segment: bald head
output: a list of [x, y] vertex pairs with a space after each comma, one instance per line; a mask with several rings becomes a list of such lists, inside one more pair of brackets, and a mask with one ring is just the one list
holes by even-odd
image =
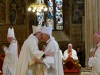
[[68, 49], [71, 50], [72, 48], [72, 44], [68, 44]]
[[96, 32], [98, 33], [95, 33], [93, 37], [94, 41], [96, 44], [100, 43], [100, 32]]

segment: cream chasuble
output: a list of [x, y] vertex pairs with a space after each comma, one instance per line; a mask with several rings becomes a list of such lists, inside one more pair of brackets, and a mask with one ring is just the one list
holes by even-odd
[[36, 64], [34, 60], [34, 58], [38, 58], [39, 59], [43, 56], [44, 52], [40, 51], [38, 48], [38, 39], [33, 35], [29, 36], [29, 37], [24, 43], [22, 47], [21, 52], [19, 58], [17, 70], [17, 75], [29, 75], [27, 74], [31, 75], [35, 75], [36, 73]]

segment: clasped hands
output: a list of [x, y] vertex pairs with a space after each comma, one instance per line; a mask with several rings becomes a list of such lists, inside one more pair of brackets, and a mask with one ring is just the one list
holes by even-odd
[[71, 53], [70, 54], [69, 52], [68, 57], [71, 57]]

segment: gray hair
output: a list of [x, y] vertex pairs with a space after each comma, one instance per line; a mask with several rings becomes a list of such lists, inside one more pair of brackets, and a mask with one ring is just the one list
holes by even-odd
[[100, 36], [100, 32], [98, 32], [96, 33], [99, 38]]

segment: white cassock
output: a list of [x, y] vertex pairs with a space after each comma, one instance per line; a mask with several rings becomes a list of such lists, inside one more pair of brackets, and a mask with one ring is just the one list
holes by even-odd
[[18, 59], [18, 48], [17, 44], [18, 46], [17, 41], [14, 40], [10, 43], [9, 48], [4, 48], [5, 56], [3, 66], [3, 75], [16, 75], [16, 70]]
[[61, 59], [63, 59], [63, 57], [62, 50], [60, 50]]
[[38, 48], [38, 40], [32, 33], [24, 43], [21, 50], [18, 63], [17, 71], [17, 75], [35, 75], [36, 71], [35, 65], [36, 67], [35, 63], [34, 58], [35, 57], [39, 59], [43, 56], [44, 52], [40, 51]]
[[[78, 60], [77, 53], [73, 48], [72, 51], [72, 56], [71, 56], [74, 60]], [[69, 49], [65, 50], [64, 54], [64, 58], [62, 59], [66, 60], [68, 57], [68, 50]]]
[[96, 51], [94, 57], [91, 57], [91, 63], [92, 61], [91, 65], [92, 63], [92, 68], [91, 75], [100, 75], [100, 43], [96, 46], [99, 46]]
[[44, 75], [64, 75], [62, 61], [60, 51], [58, 44], [52, 36], [51, 39], [50, 38], [47, 42], [47, 46], [45, 51], [52, 50], [50, 51], [55, 53], [56, 54], [52, 57], [48, 56], [50, 57], [46, 56], [47, 57], [43, 59], [44, 64], [45, 62], [44, 69]]
[[88, 66], [91, 68], [93, 66], [92, 63], [92, 57], [90, 57], [88, 61]]

